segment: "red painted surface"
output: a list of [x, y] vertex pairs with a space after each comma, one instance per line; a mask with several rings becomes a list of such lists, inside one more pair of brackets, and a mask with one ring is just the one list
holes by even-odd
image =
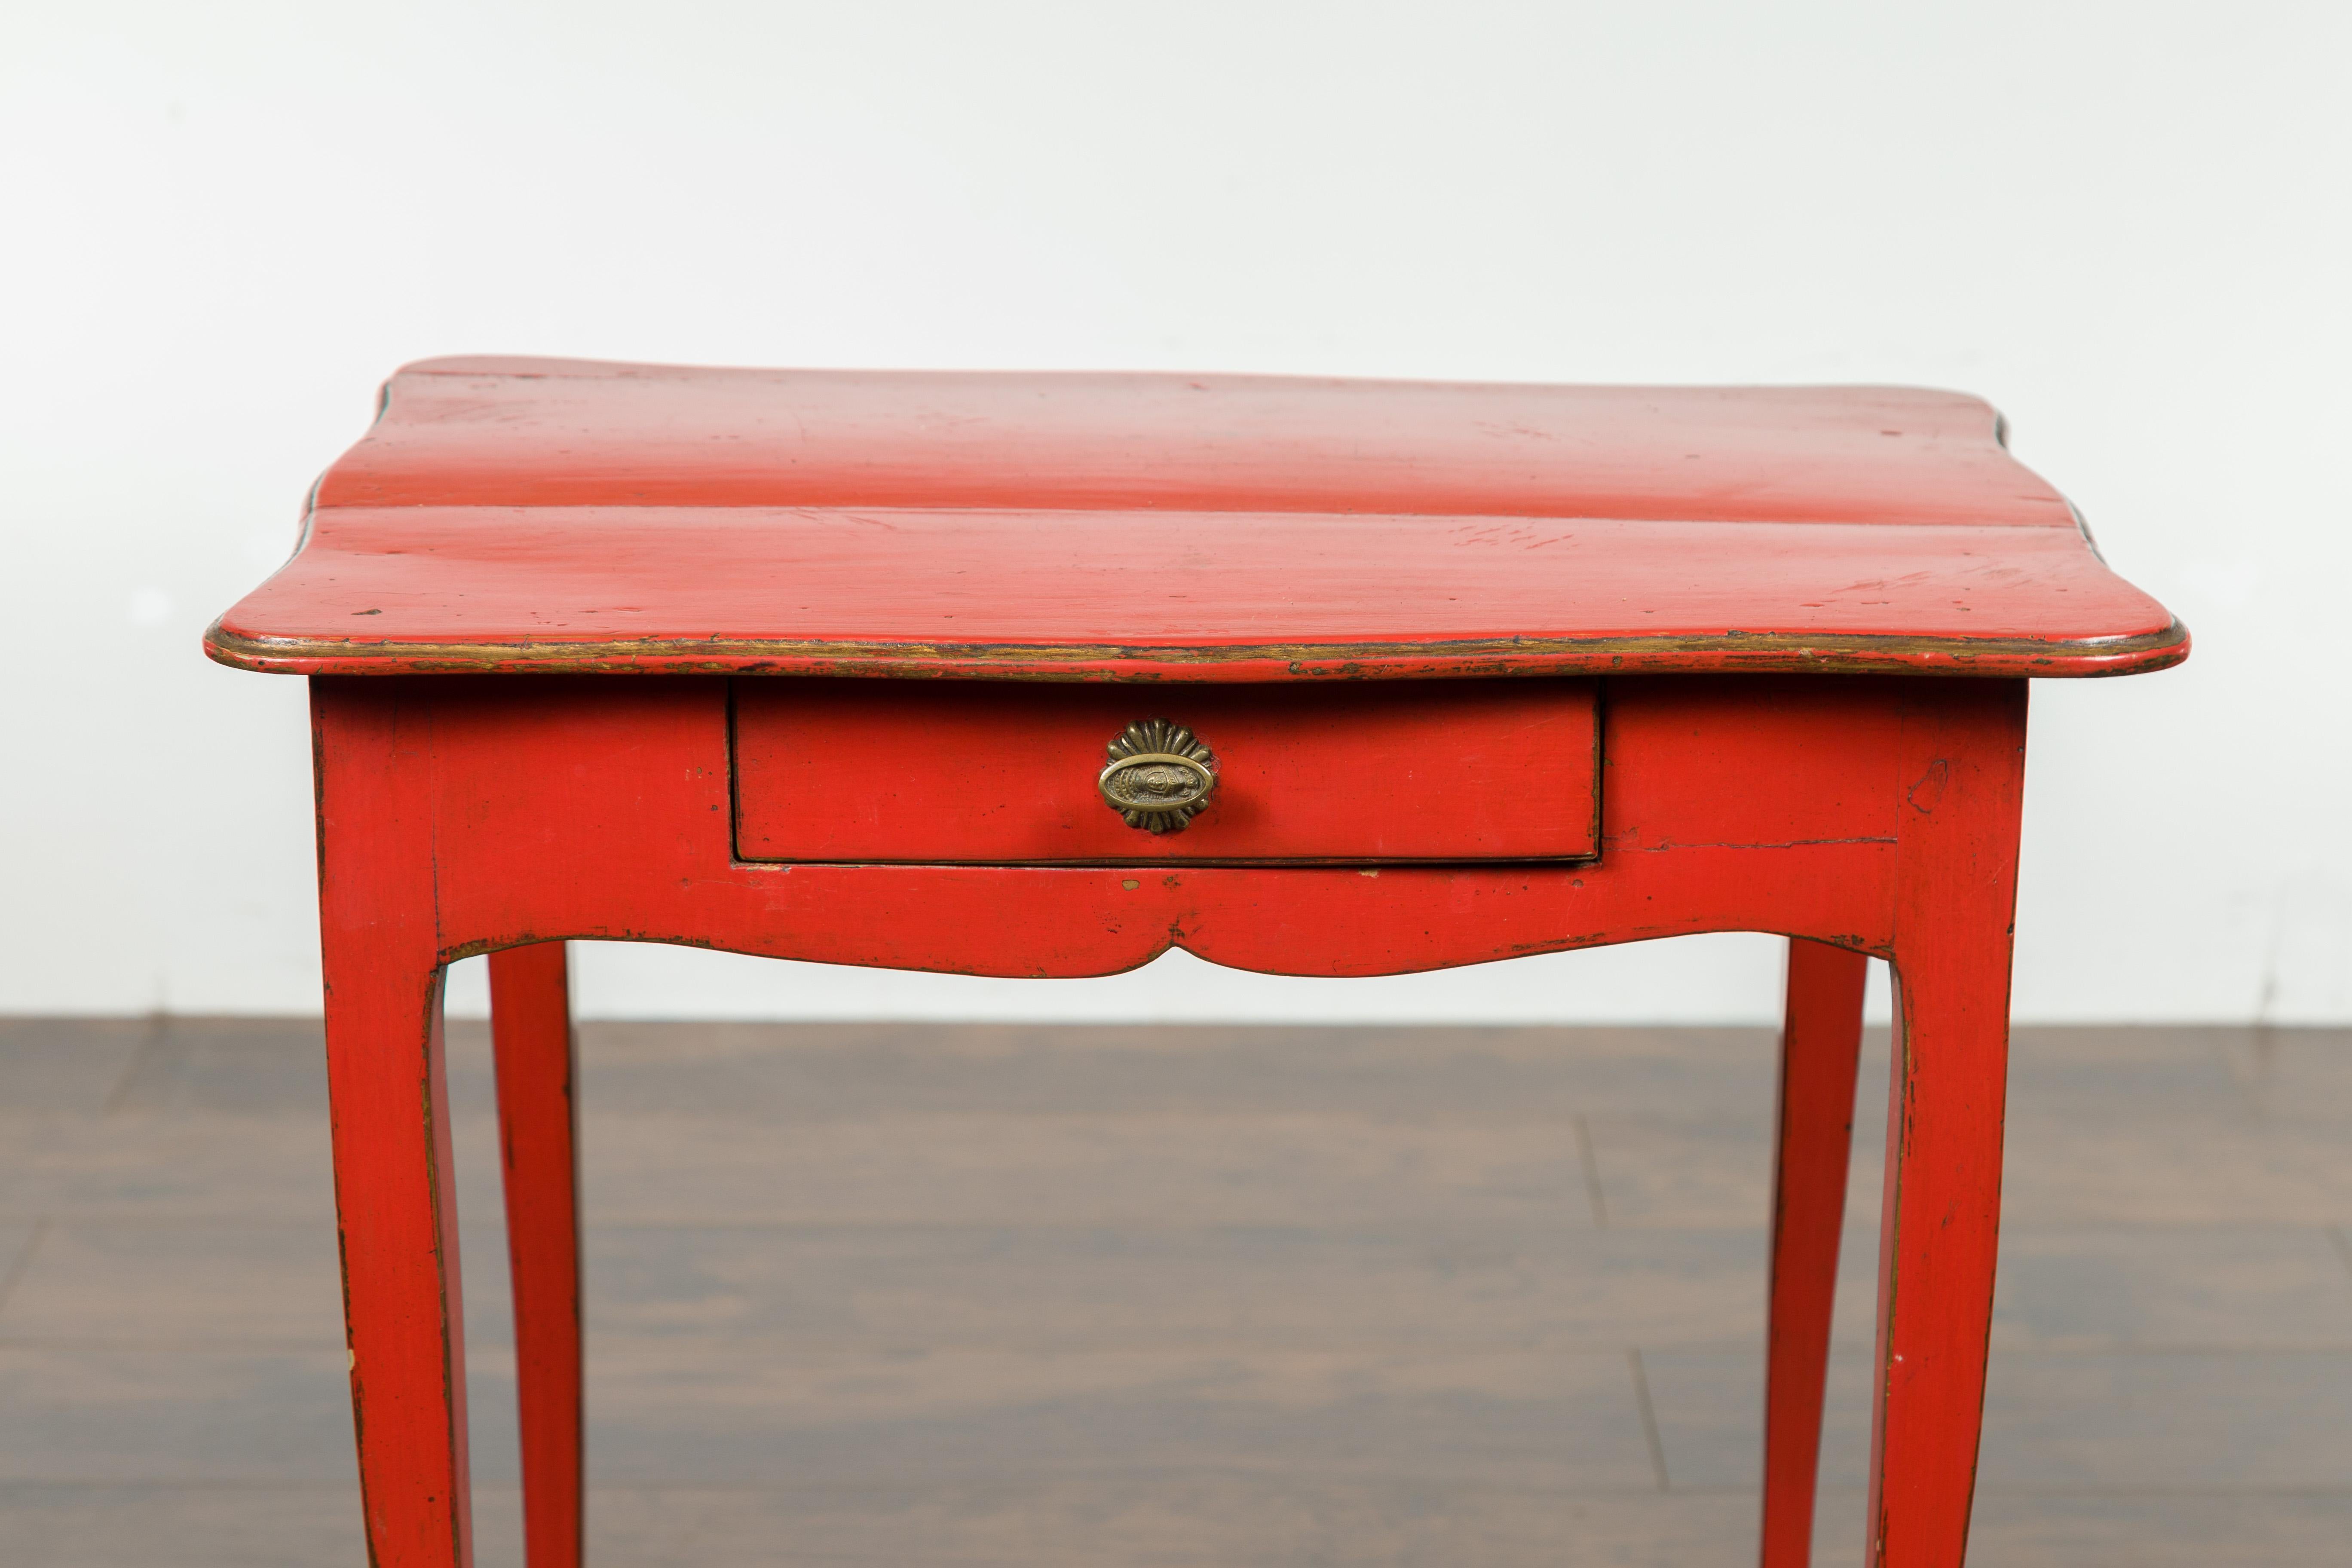
[[1790, 943], [1786, 992], [1768, 1343], [1765, 1466], [1761, 1559], [1764, 1568], [1801, 1568], [1811, 1560], [1825, 1384], [1850, 1159], [1867, 956], [1801, 939]]
[[2073, 528], [2065, 501], [2000, 448], [1993, 409], [1968, 395], [1900, 387], [1601, 387], [1181, 374], [704, 369], [530, 359], [455, 358], [411, 365], [390, 384], [386, 417], [322, 482], [321, 507], [657, 505], [1375, 512], [1763, 521], [1952, 522]]
[[[1114, 686], [740, 679], [733, 684], [739, 852], [745, 859], [1015, 863], [1553, 858], [1591, 856], [1598, 846], [1598, 705], [1591, 680], [1358, 683], [1334, 688], [1196, 686], [1155, 692]], [[1218, 781], [1208, 807], [1180, 832], [1156, 836], [1129, 827], [1097, 793], [1107, 744], [1132, 721], [1163, 717], [1190, 728], [1215, 754]]]
[[1958, 395], [1883, 388], [1739, 389], [1520, 387], [1218, 377], [679, 371], [545, 362], [437, 362], [395, 377], [379, 426], [324, 479], [299, 553], [217, 624], [207, 644], [226, 663], [309, 674], [542, 668], [1264, 680], [1336, 674], [1404, 677], [1746, 668], [2078, 675], [2159, 668], [2186, 655], [2186, 635], [2162, 607], [2105, 568], [2053, 489], [2006, 455], [1987, 405]]
[[566, 952], [562, 943], [542, 943], [493, 952], [488, 961], [512, 1294], [528, 1568], [575, 1568], [582, 1559], [584, 1473], [579, 1216], [577, 1204], [575, 1062]]
[[[1890, 958], [1902, 980], [1905, 1065], [1890, 1263], [1880, 1538], [1890, 1563], [1957, 1563], [1966, 1520], [1989, 1309], [2022, 686], [2004, 681], [1662, 677], [1606, 683], [1601, 852], [1590, 863], [1344, 868], [1168, 866], [1145, 878], [1114, 868], [772, 865], [736, 859], [730, 838], [727, 681], [550, 677], [496, 680], [421, 678], [315, 681], [338, 1164], [371, 1532], [382, 1563], [446, 1565], [457, 1561], [460, 1393], [450, 1384], [453, 1235], [421, 1106], [438, 1092], [428, 1005], [439, 965], [469, 952], [576, 937], [668, 941], [793, 958], [998, 974], [1081, 975], [1128, 969], [1174, 945], [1234, 966], [1319, 975], [1398, 972], [1701, 930], [1765, 930]], [[1784, 1217], [1783, 1243], [1832, 1224], [1819, 1213]], [[1790, 1157], [1821, 1162], [1822, 1141], [1796, 1140]], [[1835, 1062], [1814, 1060], [1804, 1082], [1833, 1080]]]
[[[330, 1086], [366, 1528], [377, 1568], [455, 1568], [470, 1561], [459, 1288], [438, 1001], [446, 963], [490, 951], [516, 1289], [530, 1563], [568, 1568], [580, 1554], [580, 1364], [566, 939], [649, 940], [816, 961], [1002, 975], [1093, 975], [1138, 966], [1174, 945], [1235, 968], [1327, 976], [1396, 973], [1687, 932], [1758, 930], [1793, 937], [1770, 1334], [1765, 1551], [1773, 1568], [1804, 1560], [1852, 1104], [1860, 954], [1892, 963], [1900, 1003], [1880, 1293], [1871, 1561], [1956, 1568], [1966, 1548], [1992, 1287], [2027, 674], [2127, 673], [2184, 658], [2186, 634], [2097, 561], [2054, 492], [2006, 457], [1981, 403], [1891, 389], [1678, 390], [1444, 386], [1217, 378], [716, 373], [528, 362], [439, 362], [395, 379], [385, 420], [324, 480], [303, 550], [207, 638], [225, 662], [312, 673]], [[1193, 722], [1232, 767], [1230, 795], [1180, 839], [1149, 839], [1090, 799], [1101, 748], [1129, 720]], [[1590, 701], [1544, 681], [1370, 685], [1299, 678], [1535, 675], [1600, 671], [1597, 844]], [[1165, 688], [746, 680], [746, 673], [1162, 680]], [[1376, 865], [1203, 864], [1229, 845]]]
[[1977, 689], [1950, 702], [1906, 712], [1901, 749], [1902, 842], [1894, 903], [1897, 1042], [1891, 1083], [1882, 1226], [1871, 1520], [1872, 1562], [1958, 1568], [1964, 1555], [1979, 1443], [1997, 1247], [2012, 936], [2026, 730], [2026, 688], [2021, 683]]
[[320, 872], [326, 1047], [351, 1382], [361, 1457], [362, 1497], [372, 1564], [471, 1568], [464, 1347], [454, 1168], [446, 1083], [431, 816], [436, 805], [393, 770], [338, 765], [338, 760], [430, 744], [416, 727], [426, 713], [381, 707], [364, 714], [335, 704], [313, 687], [313, 739], [319, 771]]

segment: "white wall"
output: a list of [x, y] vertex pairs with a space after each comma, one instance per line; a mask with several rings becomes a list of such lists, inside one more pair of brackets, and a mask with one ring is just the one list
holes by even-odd
[[[484, 351], [768, 364], [1185, 367], [1538, 380], [1898, 381], [1978, 390], [2006, 408], [2018, 452], [2085, 507], [2113, 563], [2190, 622], [2199, 651], [2176, 673], [2037, 689], [2017, 1005], [2027, 1019], [2352, 1020], [2352, 714], [2338, 680], [2352, 570], [2351, 8], [2336, 4], [1619, 5], [14, 5], [0, 10], [0, 1011], [306, 1011], [317, 1005], [302, 689], [204, 662], [201, 626], [285, 553], [305, 486], [364, 426], [380, 377], [419, 355]], [[1763, 1018], [1774, 1009], [1773, 944], [1727, 937], [1349, 987], [1234, 978], [1180, 958], [1119, 981], [1042, 984], [848, 973], [653, 951], [590, 952], [585, 999], [602, 1014], [815, 1013]]]

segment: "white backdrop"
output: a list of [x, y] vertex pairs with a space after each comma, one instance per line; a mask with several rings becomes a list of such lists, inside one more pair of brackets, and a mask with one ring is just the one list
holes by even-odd
[[[195, 646], [203, 625], [284, 556], [305, 486], [364, 426], [379, 379], [405, 359], [472, 351], [761, 364], [1169, 367], [1530, 380], [1925, 383], [1981, 392], [2010, 414], [2016, 451], [2084, 506], [2116, 566], [2174, 606], [2199, 638], [2186, 668], [2145, 679], [2036, 687], [2017, 1007], [2024, 1019], [2352, 1021], [2352, 706], [2341, 693], [2344, 585], [2352, 579], [2351, 6], [2315, 4], [1622, 5], [755, 5], [12, 4], [0, 16], [0, 1012], [310, 1011], [318, 1005], [302, 687], [208, 665]], [[602, 1015], [906, 1015], [1759, 1019], [1774, 1011], [1776, 946], [1731, 936], [1361, 984], [1265, 982], [1176, 957], [1118, 980], [1050, 984], [855, 973], [632, 948], [584, 954], [584, 1004]]]

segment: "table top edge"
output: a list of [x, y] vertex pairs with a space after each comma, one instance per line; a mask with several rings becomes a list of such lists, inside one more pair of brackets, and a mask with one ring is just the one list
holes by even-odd
[[683, 674], [1212, 683], [1356, 679], [1395, 679], [1596, 674], [1715, 673], [1920, 674], [2012, 678], [2082, 678], [2147, 673], [2180, 663], [2191, 650], [2189, 629], [2176, 618], [2156, 631], [2106, 637], [2053, 638], [1731, 632], [1707, 636], [1470, 639], [1421, 642], [1143, 646], [1039, 643], [978, 644], [730, 638], [537, 638], [515, 641], [403, 641], [244, 634], [226, 626], [226, 617], [208, 629], [203, 642], [207, 657], [231, 668], [271, 673], [342, 676], [440, 674]]

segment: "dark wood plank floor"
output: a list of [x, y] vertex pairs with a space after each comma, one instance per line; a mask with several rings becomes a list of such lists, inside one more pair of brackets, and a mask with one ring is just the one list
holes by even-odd
[[[584, 1031], [593, 1558], [610, 1564], [1743, 1564], [1753, 1558], [1773, 1041], [1757, 1030], [602, 1026]], [[2352, 1532], [2352, 1031], [2032, 1030], [2018, 1037], [2002, 1278], [1973, 1562], [1985, 1565], [2339, 1564]], [[315, 1025], [184, 1020], [0, 1023], [0, 1558], [14, 1568], [356, 1566], [361, 1553], [340, 1332], [322, 1076]], [[453, 1031], [483, 1563], [519, 1561], [511, 1383], [484, 1030]], [[1866, 1152], [1854, 1183], [1820, 1561], [1858, 1558], [1876, 1162]]]

